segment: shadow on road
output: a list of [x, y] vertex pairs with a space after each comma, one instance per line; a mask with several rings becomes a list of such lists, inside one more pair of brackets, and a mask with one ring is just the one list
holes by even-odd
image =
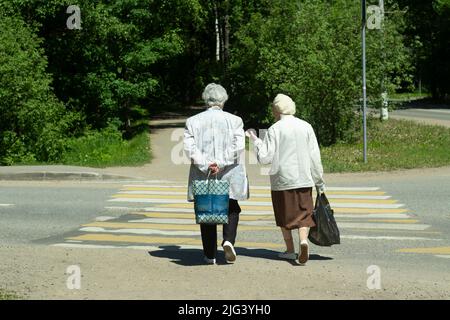
[[[184, 266], [196, 266], [205, 265], [203, 251], [200, 249], [182, 249], [178, 246], [161, 246], [159, 251], [148, 252], [150, 256], [161, 258], [171, 259], [173, 263]], [[252, 249], [235, 247], [238, 257], [243, 256], [247, 257], [264, 259], [280, 261], [284, 261], [294, 266], [300, 265], [296, 261], [282, 260], [278, 257], [278, 251], [263, 249]], [[229, 265], [226, 262], [222, 252], [218, 251], [216, 262], [220, 265]], [[308, 260], [331, 260], [334, 258], [322, 256], [315, 254], [311, 254]]]

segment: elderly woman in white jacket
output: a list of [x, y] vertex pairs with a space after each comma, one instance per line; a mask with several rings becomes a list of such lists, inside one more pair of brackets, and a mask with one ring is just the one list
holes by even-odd
[[[191, 162], [188, 186], [188, 201], [194, 201], [193, 190], [193, 180], [206, 180], [209, 173], [218, 179], [228, 181], [230, 185], [229, 196], [229, 223], [223, 225], [223, 238], [222, 245], [227, 263], [233, 263], [236, 259], [236, 252], [234, 248], [241, 209], [237, 200], [248, 200], [248, 183], [245, 166], [245, 136], [242, 119], [223, 110], [224, 105], [228, 98], [227, 91], [220, 85], [211, 82], [205, 87], [202, 97], [208, 109], [187, 119], [184, 134], [184, 149]], [[217, 226], [202, 224], [200, 227], [206, 264], [215, 264], [217, 249]]]
[[270, 127], [263, 140], [259, 139], [251, 129], [245, 133], [253, 140], [258, 160], [261, 164], [271, 164], [270, 174], [272, 202], [277, 226], [281, 227], [287, 250], [279, 256], [283, 258], [293, 260], [297, 259], [291, 230], [298, 229], [300, 241], [298, 258], [299, 264], [305, 264], [309, 257], [308, 236], [309, 228], [315, 226], [312, 216], [313, 206], [312, 187], [316, 187], [319, 193], [324, 191], [323, 170], [318, 143], [312, 125], [294, 116], [296, 109], [294, 101], [286, 95], [278, 94], [273, 101], [272, 110], [277, 122]]

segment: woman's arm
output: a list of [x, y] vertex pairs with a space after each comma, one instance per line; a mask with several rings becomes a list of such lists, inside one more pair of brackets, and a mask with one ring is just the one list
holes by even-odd
[[257, 158], [259, 163], [264, 165], [271, 164], [273, 160], [275, 154], [276, 148], [275, 130], [271, 127], [268, 131], [263, 140], [256, 138], [254, 141], [254, 147]]
[[318, 143], [316, 136], [312, 127], [310, 125], [308, 135], [308, 139], [310, 155], [311, 165], [311, 171], [312, 177], [316, 187], [323, 187], [324, 183], [323, 176], [323, 167], [321, 162], [321, 158], [320, 151]]

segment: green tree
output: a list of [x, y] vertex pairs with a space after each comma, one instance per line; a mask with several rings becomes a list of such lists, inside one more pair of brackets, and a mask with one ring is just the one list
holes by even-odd
[[46, 73], [47, 61], [40, 46], [41, 42], [19, 17], [8, 17], [0, 13], [0, 69], [0, 164], [5, 165], [23, 161], [58, 161], [64, 149], [64, 141], [79, 118], [76, 114], [66, 112], [63, 105], [55, 98], [51, 86], [51, 77]]
[[448, 57], [450, 56], [450, 0], [432, 0], [428, 1], [412, 0], [398, 0], [401, 9], [406, 10], [407, 24], [405, 32], [408, 38], [408, 43], [410, 47], [414, 49], [414, 54], [416, 69], [416, 75], [417, 82], [421, 81], [424, 85], [432, 94], [434, 98], [441, 99], [448, 98], [450, 91], [450, 61]]
[[66, 12], [67, 7], [73, 3], [69, 0], [12, 0], [10, 7], [37, 28], [40, 36], [45, 39], [43, 45], [49, 60], [48, 70], [54, 77], [55, 92], [60, 100], [64, 102], [69, 109], [82, 112], [86, 117], [87, 123], [95, 128], [102, 128], [115, 119], [119, 119], [125, 129], [130, 129], [132, 121], [147, 116], [149, 112], [163, 104], [168, 104], [183, 100], [189, 86], [179, 79], [179, 72], [193, 67], [185, 60], [198, 54], [193, 50], [198, 50], [198, 42], [191, 39], [192, 34], [201, 29], [203, 22], [203, 8], [197, 0], [131, 0], [99, 1], [81, 0], [77, 2], [81, 12], [81, 30], [69, 30], [66, 26], [66, 19], [70, 16]]
[[[236, 40], [231, 47], [231, 62], [228, 81], [232, 92], [231, 107], [243, 115], [249, 126], [267, 124], [271, 121], [269, 103], [278, 92], [290, 95], [296, 103], [298, 116], [311, 122], [317, 132], [320, 143], [326, 145], [332, 144], [342, 139], [347, 139], [350, 131], [356, 127], [355, 122], [361, 94], [361, 16], [359, 4], [348, 0], [324, 1], [315, 0], [289, 1], [276, 0], [271, 2], [269, 13], [258, 12], [251, 15], [250, 22], [242, 26], [235, 34]], [[380, 96], [383, 88], [395, 89], [400, 81], [396, 78], [406, 79], [405, 68], [408, 64], [408, 53], [403, 44], [398, 19], [388, 19], [385, 24], [386, 30], [384, 34], [372, 32], [368, 39], [368, 92], [375, 99]], [[388, 45], [390, 52], [385, 52]]]

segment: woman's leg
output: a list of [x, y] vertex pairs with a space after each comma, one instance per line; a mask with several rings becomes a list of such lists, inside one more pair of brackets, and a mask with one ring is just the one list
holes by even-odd
[[302, 227], [300, 228], [299, 229], [299, 238], [301, 242], [307, 241], [309, 233], [309, 229], [311, 228], [307, 227]]
[[202, 239], [203, 249], [205, 256], [209, 259], [214, 259], [216, 255], [217, 247], [217, 225], [214, 225], [200, 224], [201, 235]]
[[281, 229], [286, 246], [287, 252], [290, 253], [294, 253], [295, 251], [295, 249], [292, 234], [291, 230], [281, 227]]

